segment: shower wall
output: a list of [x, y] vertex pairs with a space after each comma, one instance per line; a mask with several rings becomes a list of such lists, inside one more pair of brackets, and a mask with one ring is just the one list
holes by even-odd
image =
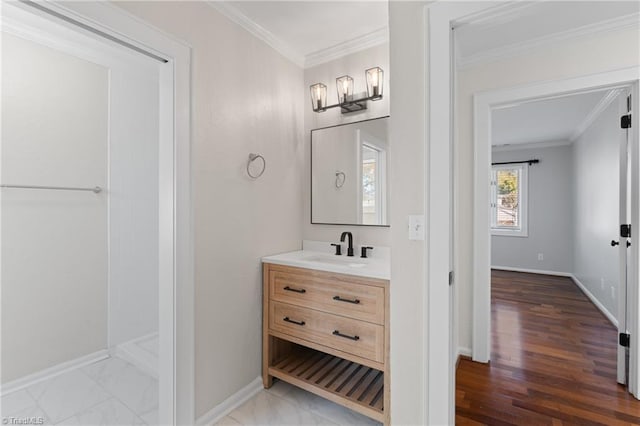
[[158, 208], [159, 66], [157, 62], [89, 40], [47, 38], [55, 48], [2, 32], [2, 131], [0, 147], [1, 184], [104, 188], [102, 192], [2, 188], [0, 195], [0, 228], [1, 354], [1, 380], [3, 384], [79, 358], [98, 353], [158, 331]]
[[[107, 194], [88, 192], [17, 189], [4, 188], [0, 194], [1, 234], [1, 342], [2, 348], [1, 379], [3, 383], [106, 348], [107, 340]], [[94, 187], [107, 187], [108, 111], [109, 69], [50, 48], [4, 33], [2, 39], [2, 129], [0, 149], [1, 181], [6, 184]]]
[[109, 308], [109, 347], [115, 346], [158, 331], [158, 229], [159, 225], [158, 214], [159, 191], [158, 178], [158, 130], [159, 126], [158, 75], [157, 65], [152, 63], [139, 66], [115, 67], [111, 69], [111, 83], [110, 151], [109, 164], [110, 176], [109, 229], [110, 247]]

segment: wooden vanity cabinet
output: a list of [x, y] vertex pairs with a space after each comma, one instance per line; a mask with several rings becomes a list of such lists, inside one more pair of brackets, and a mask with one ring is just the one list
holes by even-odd
[[389, 281], [267, 263], [263, 263], [263, 383], [265, 388], [270, 388], [274, 377], [328, 399], [388, 425], [390, 400], [389, 351]]

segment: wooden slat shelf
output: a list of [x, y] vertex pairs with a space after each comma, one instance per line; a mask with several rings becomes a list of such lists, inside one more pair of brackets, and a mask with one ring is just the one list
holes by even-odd
[[269, 367], [269, 374], [273, 376], [352, 409], [384, 423], [384, 373], [376, 369], [369, 367], [309, 348], [298, 347], [273, 365]]

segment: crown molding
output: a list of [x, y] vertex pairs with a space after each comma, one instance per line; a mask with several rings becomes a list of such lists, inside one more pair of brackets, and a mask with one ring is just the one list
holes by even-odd
[[304, 67], [309, 68], [355, 53], [359, 51], [389, 42], [389, 29], [384, 27], [367, 34], [309, 54], [305, 56]]
[[228, 2], [209, 0], [204, 0], [207, 4], [221, 13], [233, 22], [237, 24], [260, 40], [264, 42], [293, 63], [300, 67], [304, 67], [305, 62], [305, 58], [290, 48], [288, 44], [284, 42], [275, 36], [269, 31], [252, 20], [235, 7]]
[[618, 96], [622, 91], [622, 89], [615, 89], [608, 91], [596, 105], [591, 112], [587, 115], [583, 121], [575, 130], [570, 137], [570, 141], [573, 142], [577, 140], [597, 119], [609, 106]]
[[640, 28], [640, 12], [628, 15], [614, 18], [564, 31], [559, 32], [528, 40], [519, 43], [515, 43], [464, 57], [457, 58], [457, 66], [460, 71], [480, 64], [495, 61], [514, 56], [533, 49], [566, 40], [588, 36], [601, 33], [621, 30], [634, 27]]
[[521, 17], [525, 15], [524, 11], [533, 6], [537, 6], [544, 2], [552, 0], [542, 0], [536, 1], [522, 0], [511, 1], [503, 2], [492, 7], [483, 10], [478, 13], [452, 22], [452, 25], [456, 31], [464, 32], [476, 25], [481, 25], [486, 29], [492, 28]]
[[518, 143], [498, 145], [492, 146], [491, 148], [493, 152], [513, 151], [520, 150], [539, 149], [548, 148], [552, 148], [564, 146], [568, 146], [572, 144], [572, 140], [548, 140], [546, 141], [536, 142], [522, 143]]

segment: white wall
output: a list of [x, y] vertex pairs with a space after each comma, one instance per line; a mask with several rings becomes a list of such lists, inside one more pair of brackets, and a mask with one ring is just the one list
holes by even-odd
[[[2, 189], [2, 260], [2, 383], [6, 382], [107, 347], [107, 198], [105, 193], [15, 189]], [[17, 184], [90, 187], [107, 185], [108, 91], [108, 69], [49, 48], [3, 33], [2, 42], [2, 183]]]
[[422, 2], [391, 1], [390, 6], [390, 62], [392, 70], [390, 84], [392, 88], [390, 130], [390, 162], [389, 166], [392, 204], [390, 238], [392, 250], [391, 263], [391, 356], [391, 412], [392, 424], [403, 425], [414, 425], [425, 424], [426, 397], [425, 393], [426, 355], [423, 350], [425, 344], [426, 314], [423, 310], [425, 286], [425, 241], [408, 241], [408, 215], [424, 214], [426, 190], [425, 185], [425, 146], [427, 127], [424, 122], [427, 115], [424, 96], [426, 81], [426, 58], [424, 6]]
[[110, 71], [110, 94], [109, 195], [109, 347], [158, 331], [159, 318], [158, 263], [158, 208], [159, 186], [158, 181], [159, 99], [158, 64], [149, 59], [145, 66], [113, 66]]
[[458, 71], [457, 76], [456, 118], [457, 130], [454, 167], [456, 176], [455, 199], [457, 220], [455, 246], [455, 258], [457, 282], [457, 305], [459, 332], [458, 346], [471, 349], [472, 281], [472, 273], [473, 259], [472, 255], [473, 215], [473, 109], [472, 97], [475, 92], [527, 84], [536, 81], [543, 81], [590, 74], [637, 65], [640, 61], [640, 37], [637, 29], [624, 29], [587, 37], [556, 42], [552, 47], [545, 46], [525, 52], [520, 55]]
[[626, 134], [619, 128], [620, 104], [625, 98], [620, 95], [573, 144], [574, 178], [574, 190], [575, 215], [574, 224], [575, 244], [574, 248], [575, 264], [574, 275], [615, 318], [618, 309], [617, 300], [619, 292], [619, 247], [610, 247], [610, 241], [619, 239], [619, 234], [620, 140]]
[[[304, 88], [303, 92], [304, 120], [305, 129], [304, 134], [305, 170], [303, 181], [303, 193], [304, 211], [302, 219], [303, 239], [323, 241], [338, 241], [341, 232], [346, 231], [352, 232], [354, 237], [354, 246], [365, 245], [371, 245], [390, 246], [390, 232], [388, 228], [383, 227], [328, 225], [311, 225], [310, 202], [311, 198], [310, 187], [310, 133], [313, 129], [386, 116], [390, 114], [390, 100], [392, 96], [390, 85], [389, 43], [386, 43], [304, 70]], [[366, 91], [365, 70], [377, 66], [382, 68], [384, 72], [384, 94], [383, 99], [373, 102], [368, 102], [368, 109], [364, 112], [349, 114], [341, 114], [340, 108], [334, 108], [322, 113], [313, 113], [310, 97], [309, 86], [320, 81], [327, 86], [327, 101], [329, 105], [337, 102], [335, 79], [346, 74], [351, 76], [354, 80], [354, 94]], [[390, 157], [394, 156], [394, 140], [389, 138]], [[393, 198], [393, 184], [390, 184], [390, 198]]]
[[[195, 243], [195, 337], [196, 345], [195, 378], [196, 416], [200, 416], [255, 379], [261, 372], [261, 256], [300, 249], [302, 239], [301, 224], [303, 187], [308, 187], [308, 179], [303, 179], [303, 99], [303, 71], [204, 2], [117, 2], [119, 6], [166, 32], [181, 39], [192, 47], [192, 113], [193, 179]], [[266, 171], [260, 179], [252, 180], [245, 173], [246, 160], [252, 151], [264, 155], [267, 163]]]
[[[573, 272], [573, 186], [573, 165], [571, 147], [567, 143], [563, 146], [540, 148], [509, 150], [492, 150], [492, 162], [519, 161], [537, 158], [541, 162], [528, 166], [528, 237], [492, 235], [491, 240], [491, 266], [497, 266], [568, 273]], [[543, 254], [543, 261], [538, 260], [538, 253]]]

